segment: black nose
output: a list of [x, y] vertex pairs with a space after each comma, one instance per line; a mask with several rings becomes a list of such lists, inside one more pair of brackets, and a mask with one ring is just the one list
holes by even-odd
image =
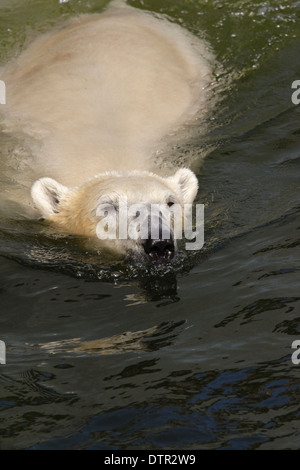
[[144, 244], [144, 249], [151, 259], [156, 260], [168, 260], [173, 258], [175, 249], [173, 240], [169, 239], [165, 240], [156, 240], [148, 239]]

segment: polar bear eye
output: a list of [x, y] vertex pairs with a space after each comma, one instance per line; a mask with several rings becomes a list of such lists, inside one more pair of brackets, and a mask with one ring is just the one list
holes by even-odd
[[167, 202], [168, 207], [172, 207], [174, 204], [174, 202], [172, 201], [168, 201], [170, 202]]
[[110, 212], [115, 210], [115, 209], [114, 205], [110, 204], [101, 204], [102, 210], [103, 210], [107, 213], [111, 213]]

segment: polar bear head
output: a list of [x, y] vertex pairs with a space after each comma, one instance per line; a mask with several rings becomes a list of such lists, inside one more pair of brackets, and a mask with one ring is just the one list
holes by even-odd
[[[36, 181], [32, 187], [31, 194], [34, 203], [42, 217], [70, 233], [98, 239], [100, 246], [122, 255], [131, 252], [145, 255], [154, 260], [163, 260], [172, 258], [176, 249], [176, 232], [181, 229], [174, 225], [174, 214], [173, 207], [181, 209], [180, 217], [182, 217], [184, 206], [192, 204], [197, 193], [198, 187], [198, 180], [192, 171], [188, 169], [178, 169], [174, 175], [164, 178], [155, 174], [145, 171], [108, 172], [97, 175], [74, 188], [69, 188], [50, 178], [42, 178]], [[153, 209], [161, 209], [153, 213]]]

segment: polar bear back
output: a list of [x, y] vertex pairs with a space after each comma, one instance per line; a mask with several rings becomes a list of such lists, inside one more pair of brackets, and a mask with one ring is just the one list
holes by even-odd
[[209, 55], [201, 41], [191, 36], [180, 27], [146, 13], [130, 8], [108, 10], [105, 14], [84, 15], [69, 22], [66, 26], [38, 38], [15, 60], [10, 63], [2, 73], [7, 87], [7, 106], [12, 124], [21, 126], [23, 131], [41, 143], [36, 148], [38, 163], [42, 173], [59, 179], [63, 184], [74, 185], [100, 172], [112, 170], [152, 169], [151, 156], [162, 138], [193, 115], [198, 110], [206, 106], [204, 88], [210, 79]]

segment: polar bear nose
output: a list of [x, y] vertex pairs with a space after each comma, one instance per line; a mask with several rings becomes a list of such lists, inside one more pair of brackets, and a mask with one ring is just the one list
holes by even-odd
[[173, 240], [172, 239], [162, 240], [153, 240], [149, 238], [144, 244], [144, 249], [151, 259], [156, 260], [168, 260], [173, 258], [175, 249]]

